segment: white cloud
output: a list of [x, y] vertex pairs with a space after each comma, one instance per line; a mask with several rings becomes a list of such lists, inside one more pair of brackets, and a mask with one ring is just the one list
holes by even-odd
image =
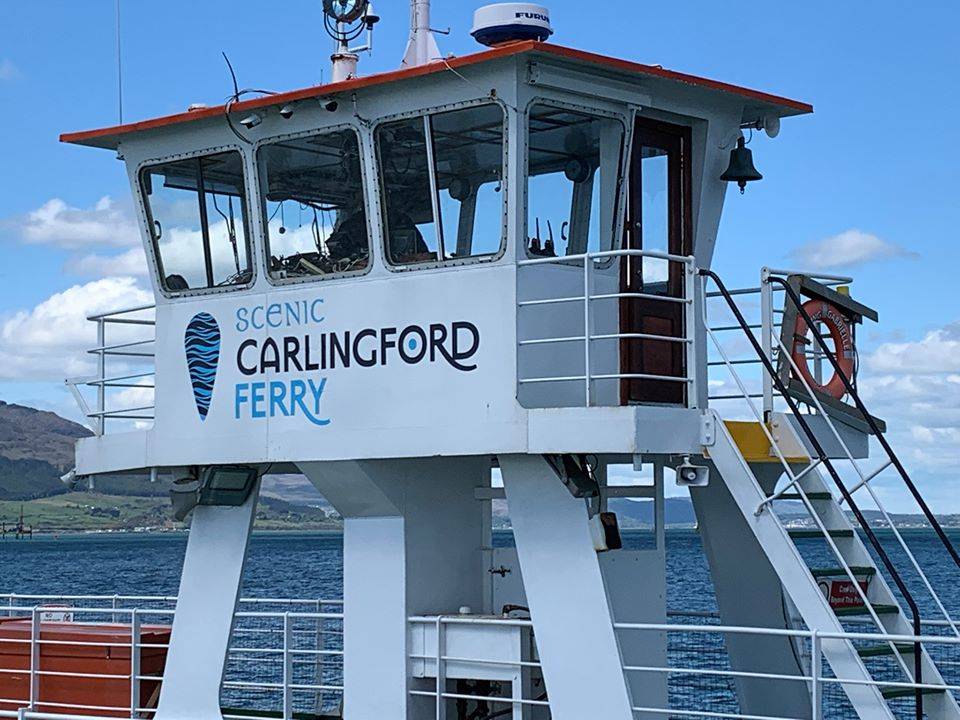
[[137, 224], [129, 211], [112, 200], [109, 196], [104, 196], [91, 208], [81, 209], [69, 206], [63, 199], [54, 198], [17, 221], [23, 240], [32, 244], [47, 244], [70, 249], [99, 245], [114, 246], [131, 246], [141, 242]]
[[142, 247], [135, 247], [121, 253], [113, 255], [91, 254], [81, 256], [68, 262], [66, 270], [74, 274], [94, 277], [117, 276], [145, 276], [147, 272], [146, 258]]
[[[941, 484], [955, 480], [960, 461], [960, 320], [925, 334], [920, 340], [897, 343], [884, 343], [863, 358], [863, 373], [860, 383], [861, 394], [870, 410], [887, 421], [889, 437], [893, 446], [901, 455], [910, 472], [924, 473], [937, 477], [936, 483], [926, 483], [931, 492], [945, 489]], [[955, 497], [948, 503], [953, 511], [957, 510]]]
[[880, 373], [900, 372], [911, 375], [937, 373], [960, 373], [960, 321], [955, 321], [942, 328], [929, 332], [918, 342], [884, 343], [863, 360], [870, 370]]
[[13, 62], [8, 59], [2, 59], [0, 62], [0, 81], [8, 81], [20, 78], [22, 75], [19, 69]]
[[807, 243], [789, 252], [791, 258], [800, 264], [801, 268], [815, 270], [852, 267], [879, 260], [895, 258], [915, 258], [919, 255], [871, 234], [855, 229], [850, 229], [831, 237]]
[[[67, 377], [89, 375], [93, 370], [93, 358], [85, 352], [96, 344], [95, 324], [85, 319], [92, 314], [152, 303], [152, 293], [139, 287], [132, 277], [115, 277], [74, 286], [51, 296], [30, 310], [19, 311], [0, 324], [0, 379], [17, 380], [44, 380], [60, 382]], [[118, 326], [111, 329], [108, 341], [119, 342], [130, 339], [142, 339], [143, 326]]]

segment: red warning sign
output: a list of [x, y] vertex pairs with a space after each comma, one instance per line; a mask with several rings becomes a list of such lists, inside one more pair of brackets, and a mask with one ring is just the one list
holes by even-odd
[[[853, 582], [848, 579], [838, 579], [834, 580], [820, 580], [818, 584], [833, 609], [844, 609], [860, 607], [864, 607], [864, 603]], [[865, 595], [867, 591], [868, 581], [858, 578], [857, 582]]]

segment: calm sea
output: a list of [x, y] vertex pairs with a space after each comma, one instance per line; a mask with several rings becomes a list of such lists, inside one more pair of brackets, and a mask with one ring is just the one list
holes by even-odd
[[[135, 535], [117, 534], [0, 541], [0, 593], [176, 595], [186, 542], [185, 534]], [[276, 533], [253, 536], [244, 580], [243, 595], [249, 597], [288, 597], [336, 599], [342, 597], [342, 538], [338, 533], [314, 534]], [[668, 606], [673, 610], [710, 611], [716, 607], [709, 573], [698, 534], [692, 530], [670, 530], [667, 534]], [[960, 574], [931, 531], [903, 530], [907, 544], [950, 610], [960, 610]], [[918, 575], [909, 571], [911, 562], [888, 531], [880, 534], [891, 557], [896, 563], [927, 616], [937, 616]], [[801, 550], [816, 565], [832, 565], [820, 540], [802, 541]], [[627, 547], [645, 546], [650, 540], [648, 533], [629, 531], [624, 534]], [[496, 544], [508, 544], [513, 541], [509, 533], [497, 533]], [[960, 533], [950, 533], [954, 541], [960, 546]]]

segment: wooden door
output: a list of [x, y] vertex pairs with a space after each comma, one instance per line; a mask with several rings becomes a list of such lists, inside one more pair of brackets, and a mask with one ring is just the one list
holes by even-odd
[[[631, 160], [627, 217], [624, 248], [653, 250], [684, 257], [692, 252], [691, 182], [690, 175], [690, 128], [643, 119], [637, 119]], [[621, 293], [642, 293], [642, 298], [622, 298], [620, 305], [621, 334], [640, 334], [681, 339], [685, 335], [684, 305], [665, 298], [680, 299], [684, 297], [684, 266], [680, 263], [650, 258], [630, 257], [621, 262]], [[671, 340], [624, 338], [621, 342], [621, 373], [681, 378], [686, 375], [685, 344]], [[626, 378], [621, 381], [621, 404], [641, 403], [682, 404], [686, 403], [687, 383], [667, 380]]]

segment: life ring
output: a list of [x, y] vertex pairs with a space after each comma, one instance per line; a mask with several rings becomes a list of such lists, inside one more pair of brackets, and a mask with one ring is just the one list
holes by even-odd
[[[832, 303], [820, 300], [808, 300], [802, 307], [811, 320], [825, 325], [834, 344], [834, 356], [840, 369], [847, 378], [852, 381], [854, 377], [856, 356], [851, 323]], [[836, 371], [825, 385], [817, 382], [810, 370], [806, 356], [808, 325], [802, 314], [798, 314], [794, 334], [794, 342], [792, 355], [795, 365], [811, 388], [840, 400], [847, 392], [843, 380]]]

